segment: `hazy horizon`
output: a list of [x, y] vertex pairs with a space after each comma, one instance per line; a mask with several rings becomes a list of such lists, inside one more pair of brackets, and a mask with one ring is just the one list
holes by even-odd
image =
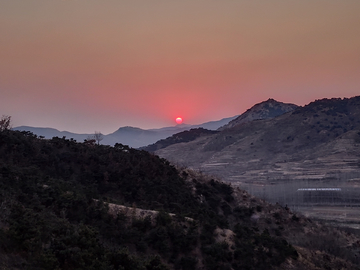
[[[106, 133], [100, 131], [103, 135], [107, 135], [112, 133], [120, 129], [121, 128], [133, 128], [137, 129], [137, 128], [145, 130], [155, 130], [163, 128], [168, 128], [186, 126], [195, 126], [207, 123], [208, 122], [219, 121], [228, 118], [232, 118], [230, 117], [225, 117], [225, 118], [214, 120], [210, 120], [203, 123], [187, 124], [188, 123], [175, 124], [167, 126], [163, 126], [152, 128], [144, 128], [137, 126], [133, 126], [129, 125], [123, 126], [118, 127], [111, 131]], [[55, 127], [51, 126], [40, 126], [20, 125], [16, 125], [16, 126], [12, 124], [12, 128], [26, 127], [39, 128], [44, 128], [55, 129], [61, 132], [67, 132], [81, 134], [92, 134], [99, 131], [95, 130], [88, 132], [74, 132], [70, 130], [61, 130]]]
[[292, 103], [302, 106], [320, 98], [349, 98], [360, 94], [360, 15], [360, 1], [311, 0], [297, 1], [278, 0], [232, 1], [150, 1], [141, 0], [127, 1], [93, 0], [43, 1], [0, 0], [0, 115], [11, 115], [15, 126], [49, 127], [76, 133], [92, 133], [95, 129], [106, 135], [125, 125], [147, 129], [175, 126], [175, 117], [182, 117], [186, 124], [199, 124], [241, 114], [255, 104], [271, 98], [287, 103]]

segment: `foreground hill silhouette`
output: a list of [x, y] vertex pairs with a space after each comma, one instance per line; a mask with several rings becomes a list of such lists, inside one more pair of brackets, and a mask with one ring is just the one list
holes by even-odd
[[114, 147], [77, 142], [63, 138], [39, 139], [33, 133], [5, 130], [0, 133], [0, 269], [117, 269], [121, 270], [190, 269], [338, 269], [357, 269], [360, 238], [349, 233], [325, 227], [293, 213], [278, 205], [271, 205], [244, 192], [200, 173], [185, 169], [178, 170], [166, 160], [145, 151], [136, 150], [120, 144]]

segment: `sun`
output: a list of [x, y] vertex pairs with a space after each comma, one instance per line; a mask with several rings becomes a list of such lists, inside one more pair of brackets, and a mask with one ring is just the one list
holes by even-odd
[[175, 121], [176, 121], [177, 124], [181, 124], [183, 120], [181, 117], [177, 117]]

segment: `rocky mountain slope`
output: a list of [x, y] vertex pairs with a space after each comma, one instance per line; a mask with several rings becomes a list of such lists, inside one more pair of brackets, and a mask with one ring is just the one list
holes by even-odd
[[136, 150], [120, 144], [114, 147], [81, 143], [61, 138], [39, 139], [31, 133], [5, 130], [0, 135], [0, 269], [116, 269], [120, 270], [217, 269], [358, 269], [359, 259], [360, 237], [349, 232], [327, 227], [292, 212], [286, 207], [270, 204], [209, 176], [187, 169], [177, 169], [167, 161], [145, 151]]
[[289, 196], [294, 196], [298, 188], [315, 186], [320, 187], [340, 187], [351, 190], [358, 187], [360, 179], [360, 96], [348, 99], [328, 99], [318, 100], [272, 119], [256, 120], [226, 128], [214, 135], [200, 137], [193, 141], [186, 143], [178, 143], [156, 151], [158, 155], [178, 164], [191, 167], [213, 175], [222, 176], [226, 181], [244, 187], [251, 183], [253, 189], [259, 188], [259, 192], [271, 184], [282, 183], [287, 183], [290, 190]]
[[219, 130], [224, 130], [238, 125], [256, 120], [270, 119], [291, 111], [295, 110], [298, 106], [294, 104], [286, 103], [279, 102], [273, 99], [267, 99], [269, 100], [256, 104], [245, 112], [222, 127], [219, 128]]

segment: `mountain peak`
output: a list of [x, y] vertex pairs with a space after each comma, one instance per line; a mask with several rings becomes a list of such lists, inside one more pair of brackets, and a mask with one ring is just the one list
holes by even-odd
[[223, 130], [234, 127], [234, 126], [255, 120], [270, 119], [294, 110], [299, 106], [294, 104], [288, 103], [279, 102], [272, 98], [270, 98], [267, 100], [256, 104], [238, 117], [231, 121], [226, 125], [218, 129]]

